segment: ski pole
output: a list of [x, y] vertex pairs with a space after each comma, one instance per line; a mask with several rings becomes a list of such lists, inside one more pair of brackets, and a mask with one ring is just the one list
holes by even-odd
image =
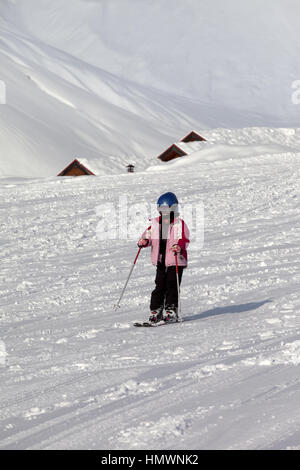
[[176, 276], [177, 284], [178, 302], [178, 313], [179, 313], [178, 317], [181, 321], [181, 308], [180, 291], [179, 279], [178, 270], [178, 264], [177, 253], [175, 253], [176, 267]]
[[134, 261], [129, 273], [129, 274], [124, 287], [122, 291], [119, 299], [117, 303], [117, 304], [114, 305], [114, 309], [117, 310], [117, 308], [120, 308], [120, 303], [127, 286], [128, 283], [132, 273], [138, 257], [140, 253], [142, 247], [140, 247]]

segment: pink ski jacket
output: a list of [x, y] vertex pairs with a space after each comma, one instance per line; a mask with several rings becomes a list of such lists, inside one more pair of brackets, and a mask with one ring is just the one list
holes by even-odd
[[[172, 266], [176, 265], [175, 254], [170, 250], [174, 244], [179, 244], [181, 251], [178, 257], [178, 265], [185, 267], [187, 266], [187, 249], [189, 242], [189, 231], [187, 226], [183, 220], [177, 217], [169, 228], [166, 247], [165, 260], [165, 266]], [[156, 266], [161, 260], [161, 254], [159, 254], [160, 240], [160, 216], [155, 218], [149, 219], [151, 221], [151, 225], [145, 230], [141, 237], [148, 240], [149, 242], [147, 246], [151, 246], [151, 260], [153, 265]]]

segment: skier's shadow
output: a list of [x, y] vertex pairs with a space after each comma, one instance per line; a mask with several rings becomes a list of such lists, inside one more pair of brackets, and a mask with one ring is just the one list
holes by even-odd
[[245, 312], [257, 309], [267, 303], [272, 302], [271, 298], [263, 301], [257, 302], [250, 302], [245, 304], [237, 305], [232, 305], [224, 307], [217, 307], [203, 312], [195, 315], [185, 317], [184, 320], [185, 322], [198, 320], [213, 316], [228, 314], [239, 313]]

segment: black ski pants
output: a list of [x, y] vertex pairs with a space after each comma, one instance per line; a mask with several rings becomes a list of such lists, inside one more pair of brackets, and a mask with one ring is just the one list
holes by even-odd
[[[177, 278], [176, 280], [176, 266], [172, 266], [166, 267], [159, 264], [157, 267], [155, 282], [156, 286], [151, 295], [150, 308], [151, 312], [157, 310], [161, 308], [170, 309], [177, 309], [178, 305]], [[180, 284], [184, 268], [180, 265], [178, 268], [179, 285]]]

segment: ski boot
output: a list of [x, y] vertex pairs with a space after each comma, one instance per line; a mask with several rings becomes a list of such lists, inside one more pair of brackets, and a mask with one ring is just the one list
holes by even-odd
[[170, 307], [172, 308], [167, 308], [165, 312], [163, 314], [163, 319], [166, 323], [169, 322], [178, 322], [178, 318], [177, 309], [176, 307]]
[[164, 309], [160, 308], [159, 309], [152, 311], [149, 318], [149, 322], [153, 323], [157, 323], [162, 320], [163, 320], [163, 313], [162, 315], [163, 310]]

